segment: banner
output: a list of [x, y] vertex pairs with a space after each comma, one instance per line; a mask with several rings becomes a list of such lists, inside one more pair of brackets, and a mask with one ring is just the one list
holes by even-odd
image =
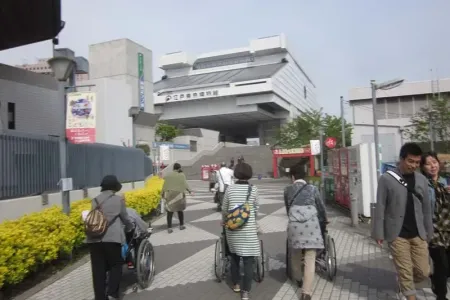
[[170, 160], [170, 147], [167, 145], [161, 145], [160, 148], [160, 157], [161, 161], [166, 161]]
[[96, 94], [93, 92], [76, 92], [74, 93], [68, 93], [67, 96], [66, 129], [66, 136], [69, 141], [74, 144], [89, 143], [96, 143]]
[[144, 63], [144, 57], [142, 53], [138, 53], [138, 81], [139, 101], [139, 107], [141, 111], [144, 111], [145, 107], [145, 92]]
[[310, 140], [311, 154], [312, 155], [317, 155], [321, 154], [321, 147], [320, 140]]

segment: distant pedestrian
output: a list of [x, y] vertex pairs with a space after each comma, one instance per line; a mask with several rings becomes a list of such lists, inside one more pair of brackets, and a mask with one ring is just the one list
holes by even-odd
[[225, 162], [221, 162], [221, 168], [217, 171], [216, 180], [217, 178], [216, 189], [218, 192], [218, 206], [217, 210], [220, 211], [222, 206], [223, 200], [225, 193], [229, 186], [233, 185], [233, 179], [234, 175], [232, 170], [227, 167]]
[[162, 197], [165, 201], [165, 204], [167, 212], [167, 220], [168, 232], [171, 233], [173, 232], [172, 225], [172, 221], [174, 212], [177, 212], [179, 221], [180, 230], [184, 230], [186, 228], [184, 224], [184, 212], [183, 212], [186, 208], [186, 197], [185, 193], [188, 192], [192, 194], [188, 185], [185, 175], [181, 170], [181, 166], [179, 163], [175, 163], [173, 167], [173, 172], [164, 177], [164, 182], [162, 190]]
[[234, 168], [235, 162], [234, 157], [232, 157], [230, 161], [230, 164], [229, 168], [232, 169]]
[[387, 241], [397, 270], [400, 290], [408, 300], [416, 300], [416, 292], [415, 283], [419, 283], [429, 278], [430, 272], [428, 242], [433, 236], [431, 205], [428, 192], [428, 181], [421, 173], [417, 172], [421, 159], [422, 151], [416, 143], [405, 143], [400, 150], [400, 159], [398, 168], [393, 171], [388, 171], [381, 176], [378, 183], [376, 209], [374, 219], [374, 238], [381, 247], [385, 239]]

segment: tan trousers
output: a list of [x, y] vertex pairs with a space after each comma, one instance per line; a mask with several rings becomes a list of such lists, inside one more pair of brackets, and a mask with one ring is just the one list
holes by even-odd
[[[303, 280], [303, 294], [312, 295], [313, 291], [312, 291], [315, 272], [316, 249], [291, 249], [291, 264], [292, 276], [294, 280], [299, 281]], [[303, 250], [304, 252], [304, 277], [302, 271], [303, 263]]]
[[419, 237], [411, 239], [406, 239], [398, 237], [391, 243], [389, 245], [393, 260], [395, 266], [398, 274], [398, 279], [401, 291], [406, 296], [416, 295], [415, 284], [421, 282], [429, 277], [430, 273], [430, 269], [428, 247], [428, 243]]

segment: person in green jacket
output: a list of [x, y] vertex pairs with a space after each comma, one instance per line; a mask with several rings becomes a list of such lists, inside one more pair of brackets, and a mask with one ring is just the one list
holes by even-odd
[[186, 192], [192, 195], [192, 193], [189, 187], [185, 176], [183, 172], [179, 163], [175, 163], [173, 167], [173, 171], [164, 177], [164, 182], [162, 190], [162, 197], [165, 201], [165, 207], [167, 211], [167, 218], [168, 232], [171, 233], [173, 232], [172, 225], [172, 221], [174, 212], [177, 212], [180, 224], [180, 230], [184, 230], [186, 228], [184, 224], [184, 211], [186, 208]]

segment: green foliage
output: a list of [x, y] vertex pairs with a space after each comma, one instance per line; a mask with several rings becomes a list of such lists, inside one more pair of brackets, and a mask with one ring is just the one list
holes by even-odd
[[150, 154], [150, 148], [148, 144], [138, 144], [137, 143], [136, 148], [141, 149], [148, 157]]
[[180, 133], [179, 129], [175, 126], [168, 124], [159, 122], [156, 126], [156, 136], [160, 137], [159, 138], [159, 141], [163, 142], [167, 142], [171, 141], [180, 134]]
[[445, 146], [447, 152], [449, 151], [450, 129], [449, 125], [450, 123], [450, 108], [447, 97], [441, 97], [435, 96], [429, 99], [429, 106], [421, 108], [420, 111], [411, 117], [411, 125], [406, 128], [404, 132], [407, 138], [413, 141], [420, 142], [429, 142], [431, 137], [430, 134], [430, 124], [433, 131], [433, 140], [445, 141], [446, 147]]
[[[341, 147], [342, 143], [342, 135], [341, 118], [333, 115], [323, 114], [322, 110], [310, 110], [302, 113], [296, 118], [282, 127], [277, 134], [277, 145], [283, 148], [295, 148], [310, 144], [310, 140], [319, 139], [320, 135], [320, 128], [323, 127], [324, 136], [324, 140], [328, 137], [332, 137], [336, 138], [337, 143], [336, 147]], [[352, 126], [344, 120], [345, 124], [346, 146], [351, 146]]]

